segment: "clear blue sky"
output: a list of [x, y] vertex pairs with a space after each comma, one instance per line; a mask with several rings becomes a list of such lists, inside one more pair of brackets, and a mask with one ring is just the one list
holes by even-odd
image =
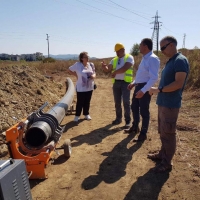
[[160, 31], [160, 39], [167, 35], [172, 35], [178, 39], [178, 48], [181, 48], [183, 44], [183, 35], [186, 34], [185, 43], [185, 48], [192, 49], [196, 46], [200, 48], [200, 28], [199, 24], [200, 18], [200, 0], [123, 0], [32, 0], [0, 0], [0, 17], [1, 21], [0, 32], [0, 53], [17, 54], [31, 53], [40, 52], [46, 55], [48, 54], [47, 37], [47, 33], [49, 36], [49, 44], [50, 54], [58, 55], [59, 54], [78, 54], [82, 51], [88, 51], [90, 56], [94, 56], [100, 58], [111, 57], [115, 55], [114, 50], [115, 43], [120, 42], [124, 44], [127, 52], [129, 52], [134, 43], [140, 43], [141, 39], [147, 37], [151, 38], [153, 31], [153, 24], [149, 24], [155, 20], [153, 18], [158, 10], [159, 20], [162, 24]]

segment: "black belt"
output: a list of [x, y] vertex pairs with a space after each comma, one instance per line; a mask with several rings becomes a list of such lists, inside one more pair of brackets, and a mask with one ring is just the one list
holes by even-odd
[[143, 83], [135, 83], [135, 86], [145, 85], [147, 83], [145, 82]]
[[123, 80], [115, 79], [115, 81], [125, 81]]

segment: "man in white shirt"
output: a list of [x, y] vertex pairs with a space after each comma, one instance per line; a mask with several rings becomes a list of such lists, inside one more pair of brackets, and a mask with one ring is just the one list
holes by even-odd
[[149, 108], [151, 97], [148, 91], [155, 84], [158, 79], [158, 74], [160, 65], [160, 61], [158, 57], [152, 52], [153, 44], [152, 40], [148, 38], [145, 38], [141, 41], [140, 46], [140, 51], [143, 55], [142, 61], [141, 62], [138, 68], [135, 79], [132, 83], [127, 86], [131, 90], [134, 86], [135, 88], [134, 93], [133, 95], [131, 108], [133, 113], [133, 117], [134, 119], [132, 127], [124, 131], [128, 133], [132, 133], [136, 134], [139, 130], [140, 114], [142, 118], [142, 124], [141, 128], [140, 133], [137, 139], [134, 139], [134, 141], [143, 141], [147, 139], [147, 133], [149, 124], [150, 116]]

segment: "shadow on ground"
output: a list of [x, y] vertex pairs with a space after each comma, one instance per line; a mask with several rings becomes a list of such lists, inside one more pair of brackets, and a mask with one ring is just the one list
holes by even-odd
[[147, 173], [142, 176], [140, 176], [137, 180], [132, 186], [130, 190], [124, 199], [125, 200], [157, 200], [162, 187], [169, 177], [169, 172], [161, 173], [154, 173], [151, 168]]
[[61, 154], [63, 155], [59, 155], [56, 159], [53, 159], [52, 164], [54, 165], [58, 165], [66, 162], [69, 158], [68, 159], [65, 155]]
[[[79, 146], [85, 143], [90, 145], [94, 145], [102, 142], [103, 139], [116, 133], [122, 129], [118, 128], [109, 129], [114, 126], [110, 124], [109, 124], [104, 127], [98, 128], [100, 129], [96, 129], [86, 134], [82, 134], [78, 136], [71, 138], [71, 141], [75, 141], [72, 144], [73, 147]], [[70, 124], [66, 124], [67, 129], [69, 125]]]
[[29, 179], [30, 187], [30, 189], [34, 188], [36, 186], [46, 180], [47, 179]]
[[85, 179], [82, 184], [82, 188], [86, 190], [88, 190], [92, 189], [96, 187], [103, 181], [109, 184], [111, 184], [117, 181], [122, 177], [126, 175], [125, 168], [126, 170], [126, 166], [132, 159], [133, 154], [141, 147], [143, 143], [142, 142], [138, 143], [133, 143], [133, 146], [128, 149], [127, 144], [133, 139], [134, 135], [128, 135], [128, 137], [123, 140], [115, 146], [111, 152], [107, 152], [103, 153], [103, 155], [108, 157], [100, 164], [99, 170], [96, 175], [92, 175], [86, 178]]

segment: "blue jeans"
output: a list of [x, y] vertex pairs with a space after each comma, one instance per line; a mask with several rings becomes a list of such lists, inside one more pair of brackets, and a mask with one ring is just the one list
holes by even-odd
[[142, 117], [142, 125], [140, 133], [142, 134], [146, 134], [148, 130], [150, 117], [149, 106], [151, 100], [151, 96], [150, 96], [148, 91], [144, 94], [142, 98], [135, 98], [137, 92], [143, 88], [146, 83], [142, 84], [140, 84], [135, 86], [134, 94], [133, 95], [131, 108], [133, 113], [133, 120], [134, 118], [133, 125], [133, 129], [136, 130], [137, 130], [140, 120], [140, 114]]
[[115, 104], [116, 118], [118, 120], [122, 120], [122, 108], [121, 104], [123, 99], [124, 112], [124, 116], [126, 123], [130, 123], [131, 119], [130, 114], [131, 109], [130, 106], [130, 90], [127, 89], [129, 83], [126, 82], [122, 80], [115, 80], [115, 83], [113, 85], [113, 92]]

